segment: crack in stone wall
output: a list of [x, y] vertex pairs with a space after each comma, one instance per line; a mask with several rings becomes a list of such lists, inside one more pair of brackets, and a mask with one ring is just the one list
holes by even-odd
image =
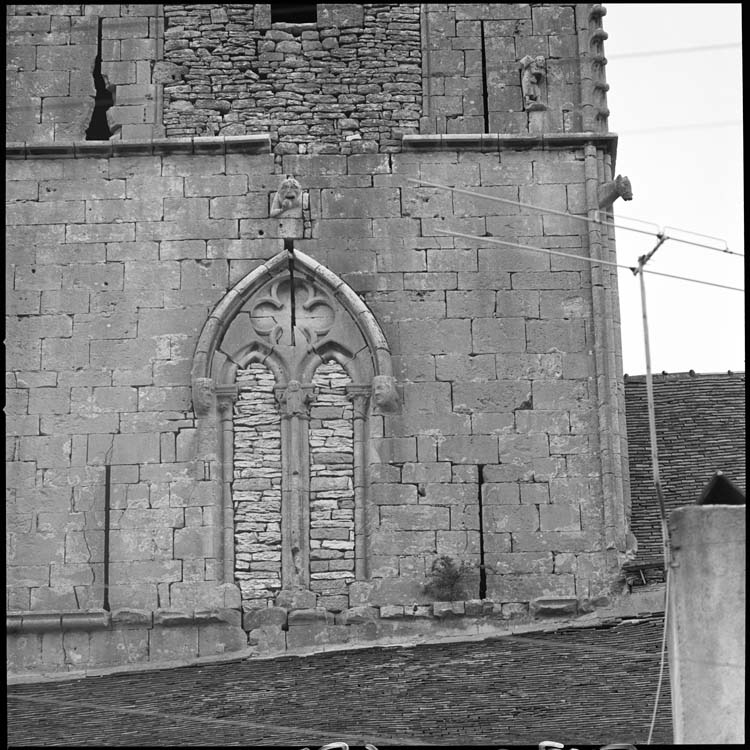
[[281, 445], [280, 416], [273, 390], [275, 383], [274, 375], [262, 364], [255, 363], [238, 372], [239, 395], [234, 407], [234, 460], [233, 503], [235, 518], [235, 576], [241, 591], [243, 610], [269, 606], [281, 588]]
[[348, 607], [347, 584], [354, 580], [354, 513], [352, 404], [344, 390], [351, 380], [337, 361], [319, 365], [312, 382], [316, 387], [316, 400], [311, 408], [309, 436], [310, 446], [310, 531], [311, 589], [319, 595], [319, 605], [331, 610], [341, 610]]

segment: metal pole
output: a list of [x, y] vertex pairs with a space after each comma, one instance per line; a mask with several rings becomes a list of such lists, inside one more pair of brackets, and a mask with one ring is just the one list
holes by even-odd
[[660, 510], [665, 564], [665, 575], [669, 564], [669, 539], [664, 500], [660, 478], [653, 392], [646, 298], [645, 281], [643, 271], [643, 267], [647, 261], [664, 241], [662, 238], [659, 243], [649, 255], [639, 258], [638, 272], [640, 283], [644, 337], [646, 372], [647, 398], [653, 482], [655, 487]]

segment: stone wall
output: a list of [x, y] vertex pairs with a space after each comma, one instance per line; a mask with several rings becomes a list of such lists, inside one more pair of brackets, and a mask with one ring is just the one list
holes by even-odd
[[[423, 60], [424, 109], [420, 123], [421, 133], [552, 133], [586, 131], [607, 132], [605, 65], [601, 44], [607, 35], [601, 28], [601, 17], [607, 12], [600, 5], [503, 3], [465, 4], [429, 4], [424, 6], [423, 35], [425, 42]], [[523, 84], [523, 60], [542, 57], [538, 100], [532, 103], [526, 99]]]
[[[418, 599], [432, 560], [441, 553], [477, 563], [481, 517], [488, 568], [487, 595], [502, 602], [529, 601], [546, 595], [587, 598], [605, 590], [599, 425], [592, 384], [595, 369], [590, 268], [579, 261], [441, 235], [441, 228], [587, 254], [589, 237], [580, 223], [410, 185], [406, 176], [449, 182], [526, 202], [580, 213], [583, 207], [583, 151], [573, 148], [533, 151], [508, 149], [497, 153], [434, 151], [379, 155], [285, 156], [281, 170], [298, 175], [309, 194], [313, 237], [296, 243], [350, 285], [368, 305], [385, 332], [404, 399], [401, 415], [373, 417], [369, 477], [371, 576], [382, 584], [367, 584], [357, 596], [388, 604], [408, 604]], [[161, 153], [103, 158], [9, 160], [8, 256], [9, 602], [11, 609], [28, 610], [98, 605], [102, 592], [104, 463], [112, 464], [112, 605], [154, 608], [218, 601], [213, 541], [216, 521], [209, 497], [217, 478], [193, 472], [195, 421], [190, 398], [190, 368], [197, 335], [212, 308], [239, 279], [282, 249], [266, 213], [278, 179], [272, 154], [233, 154], [234, 145], [219, 140], [216, 147], [231, 152], [213, 155]]]
[[[112, 137], [119, 139], [152, 137], [160, 133], [161, 110], [157, 82], [165, 79], [160, 59], [161, 23], [157, 5], [141, 4], [88, 5], [80, 4], [50, 5], [21, 4], [8, 6], [7, 29], [7, 60], [8, 82], [6, 112], [6, 141], [48, 143], [86, 140], [100, 86], [109, 85], [114, 104], [106, 113]], [[98, 59], [100, 64], [98, 86], [93, 73]]]
[[269, 4], [166, 4], [164, 60], [180, 71], [180, 78], [164, 85], [164, 123], [167, 136], [234, 134], [270, 132], [276, 153], [352, 153], [378, 151], [399, 151], [401, 133], [417, 131], [421, 106], [421, 66], [419, 5], [390, 3], [354, 5], [335, 4], [319, 5], [317, 23], [272, 23]]
[[[245, 609], [244, 626], [259, 649], [309, 642], [306, 626], [369, 625], [364, 620], [455, 615], [462, 607], [434, 602], [424, 589], [434, 559], [445, 554], [472, 567], [470, 609], [476, 616], [587, 610], [615, 585], [626, 531], [615, 276], [582, 260], [523, 249], [522, 245], [614, 261], [613, 238], [574, 218], [528, 211], [519, 202], [585, 217], [598, 207], [597, 186], [611, 177], [612, 137], [567, 132], [536, 137], [530, 118], [510, 135], [400, 134], [416, 127], [421, 104], [421, 33], [432, 39], [416, 5], [319, 5], [317, 25], [270, 23], [269, 5], [166, 6], [165, 59], [146, 84], [142, 60], [121, 57], [131, 40], [144, 56], [159, 45], [158, 6], [74, 6], [82, 18], [101, 17], [112, 56], [111, 75], [136, 87], [164, 79], [166, 137], [93, 142], [42, 135], [47, 144], [13, 143], [7, 147], [7, 607], [22, 624], [47, 611], [100, 610], [104, 602], [105, 502], [109, 498], [109, 606], [197, 622], [205, 612]], [[272, 285], [290, 271], [283, 241], [291, 224], [270, 215], [274, 195], [285, 174], [295, 175], [305, 193], [293, 249], [307, 260], [299, 279], [301, 328], [267, 329], [239, 306], [252, 272], [267, 273], [268, 304], [281, 321], [290, 301]], [[277, 598], [279, 529], [285, 525], [309, 543], [310, 566], [293, 574], [313, 591]], [[569, 6], [531, 9], [531, 22], [512, 27], [514, 40], [568, 36]], [[223, 326], [216, 387], [206, 408], [193, 401], [194, 370], [216, 352], [198, 348], [204, 334]], [[477, 6], [427, 6], [423, 14], [454, 13], [457, 33], [443, 34], [467, 66], [477, 49], [454, 41], [476, 32]], [[396, 378], [399, 407], [382, 411], [368, 399], [373, 373]], [[432, 181], [511, 201], [503, 204], [410, 182]], [[285, 350], [295, 391], [274, 371], [273, 349]], [[316, 348], [331, 325], [353, 350]], [[542, 118], [560, 113], [550, 76]], [[298, 563], [281, 539], [281, 577]], [[274, 465], [279, 454], [301, 444], [293, 464]], [[576, 21], [578, 30], [599, 22], [585, 7]], [[317, 289], [321, 315], [303, 308]], [[128, 40], [128, 13], [141, 35]], [[592, 122], [581, 93], [583, 127]], [[496, 6], [526, 15], [530, 6]], [[294, 501], [294, 520], [279, 511]], [[464, 66], [455, 81], [476, 75]], [[226, 407], [240, 385], [235, 410]]]

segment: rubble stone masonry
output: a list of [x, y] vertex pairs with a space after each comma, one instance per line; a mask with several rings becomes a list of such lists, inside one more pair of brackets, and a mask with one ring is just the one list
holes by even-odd
[[[606, 267], [563, 256], [494, 244], [492, 240], [614, 260], [613, 237], [581, 220], [523, 209], [520, 202], [585, 217], [597, 208], [596, 186], [611, 177], [613, 137], [592, 113], [591, 40], [601, 18], [588, 6], [363, 4], [317, 6], [317, 24], [272, 24], [268, 4], [149, 6], [10, 6], [12, 80], [54, 79], [56, 69], [39, 68], [42, 47], [79, 45], [70, 28], [101, 26], [121, 64], [109, 67], [112, 83], [132, 88], [140, 128], [105, 142], [85, 142], [82, 130], [44, 128], [45, 93], [23, 94], [35, 109], [8, 131], [6, 234], [7, 608], [23, 626], [13, 648], [15, 669], [68, 669], [108, 659], [101, 635], [75, 650], [49, 631], [24, 636], [33, 621], [55, 630], [70, 613], [102, 612], [105, 592], [105, 496], [110, 499], [106, 639], [119, 627], [131, 635], [122, 662], [213, 654], [248, 644], [262, 653], [373, 636], [371, 622], [467, 616], [509, 617], [588, 610], [616, 587], [629, 513], [615, 276]], [[274, 345], [243, 309], [248, 279], [285, 277], [287, 224], [269, 215], [274, 194], [287, 173], [302, 184], [304, 215], [293, 241], [306, 286], [365, 342], [349, 359], [334, 348], [298, 377], [310, 398], [294, 407], [273, 358]], [[283, 594], [285, 499], [292, 489], [305, 499], [309, 591]], [[525, 53], [550, 55], [542, 111], [497, 104], [498, 88], [521, 86], [515, 59]], [[445, 554], [472, 568], [467, 602], [436, 602], [424, 592], [432, 561]], [[398, 408], [377, 410], [368, 380], [357, 381], [347, 363], [355, 360], [396, 381]], [[213, 356], [232, 381], [217, 381], [205, 407], [195, 400], [196, 361]], [[239, 359], [199, 349], [202, 336], [222, 327]], [[294, 419], [306, 425], [294, 470], [283, 459]], [[479, 78], [488, 83], [487, 125], [470, 119]], [[430, 181], [512, 201], [502, 204], [411, 182]], [[315, 314], [299, 303], [298, 313], [312, 316], [306, 345], [315, 353]], [[162, 105], [164, 133], [148, 117]], [[90, 50], [65, 73], [87, 68]], [[149, 59], [158, 79], [139, 77]]]

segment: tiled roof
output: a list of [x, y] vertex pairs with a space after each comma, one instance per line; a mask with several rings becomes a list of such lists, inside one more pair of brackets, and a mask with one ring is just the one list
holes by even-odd
[[[667, 513], [683, 505], [696, 503], [715, 472], [719, 470], [746, 494], [745, 373], [698, 374], [690, 373], [653, 375], [653, 385], [659, 466]], [[625, 397], [632, 505], [631, 528], [638, 541], [637, 562], [661, 561], [662, 549], [659, 508], [653, 484], [645, 376], [625, 376]]]
[[[402, 648], [372, 648], [263, 660], [250, 660], [8, 687], [8, 741], [11, 746], [60, 744], [79, 745], [277, 745], [314, 747], [341, 740], [353, 745], [465, 745], [532, 744], [547, 740], [570, 744], [645, 743], [648, 736], [659, 673], [663, 618], [658, 616], [633, 620], [612, 621], [603, 626], [570, 628], [465, 642], [442, 642]], [[653, 740], [656, 744], [672, 742], [669, 670], [666, 662]]]

